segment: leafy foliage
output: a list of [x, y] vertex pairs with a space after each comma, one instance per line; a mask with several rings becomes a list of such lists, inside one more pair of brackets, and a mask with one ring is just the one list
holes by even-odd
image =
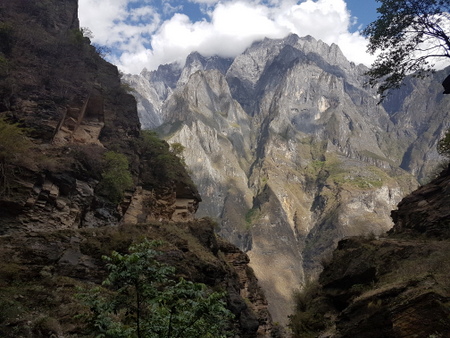
[[450, 58], [450, 37], [448, 31], [450, 20], [450, 2], [446, 0], [376, 0], [382, 4], [378, 9], [379, 18], [367, 26], [363, 33], [369, 37], [368, 51], [373, 53], [380, 51], [368, 74], [370, 78], [369, 83], [373, 86], [381, 81], [378, 91], [384, 97], [387, 90], [393, 88], [398, 88], [406, 75], [414, 73], [418, 77], [423, 77], [429, 71], [433, 70], [433, 65], [429, 63], [430, 58], [441, 57]]
[[111, 50], [109, 47], [102, 45], [93, 43], [92, 45], [95, 49], [95, 50], [100, 57], [104, 59], [113, 52]]
[[176, 283], [172, 278], [175, 269], [156, 260], [161, 253], [155, 249], [162, 242], [146, 240], [139, 244], [133, 245], [129, 248], [129, 254], [121, 254], [114, 251], [110, 257], [104, 257], [109, 273], [102, 285], [109, 287], [110, 291], [98, 288], [80, 294], [80, 298], [92, 309], [88, 315], [92, 325], [92, 329], [100, 337], [144, 337], [148, 338], [157, 337], [212, 337], [226, 337], [225, 327], [232, 315], [226, 308], [222, 299], [224, 294], [216, 292], [208, 293], [204, 284], [190, 282], [180, 278]]
[[5, 118], [0, 118], [0, 161], [10, 160], [16, 157], [20, 154], [29, 149], [31, 143], [25, 135], [26, 129], [21, 127], [17, 124], [12, 124], [7, 122]]
[[104, 154], [105, 168], [104, 172], [102, 174], [102, 179], [99, 184], [98, 192], [106, 197], [114, 203], [118, 203], [123, 197], [124, 191], [132, 187], [133, 183], [132, 177], [129, 168], [128, 160], [125, 155], [113, 151], [109, 151]]
[[181, 163], [185, 168], [187, 167], [184, 156], [183, 157], [183, 152], [185, 149], [185, 147], [180, 143], [176, 142], [171, 144], [170, 145], [170, 152], [174, 154], [174, 155], [178, 157]]
[[82, 27], [78, 29], [74, 29], [71, 31], [71, 35], [72, 43], [76, 45], [81, 46], [86, 43], [86, 44], [93, 38], [93, 34], [91, 30], [86, 27]]
[[155, 186], [162, 181], [176, 181], [181, 182], [188, 186], [195, 187], [186, 171], [184, 161], [181, 154], [184, 148], [181, 144], [172, 145], [172, 149], [166, 141], [160, 139], [155, 131], [144, 130], [137, 144], [138, 150], [142, 155], [141, 162], [146, 164], [146, 168], [153, 168], [152, 172], [148, 170], [141, 173], [141, 177], [143, 186]]
[[173, 153], [178, 156], [181, 156], [185, 148], [181, 143], [175, 142], [170, 145], [171, 151]]
[[80, 27], [79, 31], [80, 31], [83, 37], [88, 37], [86, 38], [93, 39], [94, 37], [93, 32], [87, 27]]

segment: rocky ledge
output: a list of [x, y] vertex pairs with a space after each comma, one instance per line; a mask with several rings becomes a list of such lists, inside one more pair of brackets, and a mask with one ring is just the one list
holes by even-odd
[[400, 202], [397, 209], [392, 213], [395, 224], [392, 230], [385, 236], [375, 237], [353, 237], [342, 240], [328, 262], [324, 262], [324, 269], [317, 283], [312, 283], [304, 292], [297, 295], [297, 308], [295, 314], [290, 318], [295, 337], [303, 337], [307, 335], [325, 337], [449, 337], [450, 327], [450, 281], [448, 273], [450, 266], [449, 222], [450, 218], [450, 166], [430, 183], [415, 191]]

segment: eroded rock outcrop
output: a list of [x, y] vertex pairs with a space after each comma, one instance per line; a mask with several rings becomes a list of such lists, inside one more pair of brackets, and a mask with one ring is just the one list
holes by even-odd
[[450, 178], [450, 166], [436, 179], [404, 198], [393, 213], [395, 225], [387, 236], [366, 238], [358, 237], [347, 238], [339, 242], [331, 260], [325, 264], [319, 279], [319, 283], [298, 297], [297, 310], [291, 319], [296, 338], [311, 334], [331, 337], [408, 337], [413, 336], [428, 337], [432, 336], [449, 337], [450, 327], [450, 311], [448, 304], [450, 298], [448, 272], [450, 268], [448, 234], [450, 214], [449, 192]]
[[440, 173], [438, 177], [428, 184], [421, 187], [405, 198], [398, 204], [398, 210], [392, 211], [392, 217], [395, 224], [390, 233], [393, 234], [417, 236], [422, 235], [433, 238], [450, 239], [450, 233], [450, 167]]
[[[162, 260], [175, 267], [177, 276], [206, 284], [208, 288], [224, 290], [228, 307], [233, 311], [235, 332], [242, 337], [268, 336], [273, 328], [265, 298], [248, 263], [248, 257], [235, 247], [216, 238], [213, 221], [193, 219], [201, 198], [181, 161], [170, 149], [168, 144], [152, 134], [141, 133], [135, 99], [121, 84], [117, 68], [102, 59], [78, 26], [77, 1], [37, 1], [18, 0], [0, 3], [0, 22], [10, 39], [6, 49], [0, 44], [0, 122], [18, 127], [21, 140], [27, 141], [19, 156], [11, 156], [1, 163], [0, 182], [0, 336], [5, 337], [43, 337], [90, 336], [85, 321], [75, 317], [85, 310], [75, 296], [78, 287], [91, 287], [104, 279], [106, 271], [102, 255], [110, 255], [112, 250], [124, 253], [130, 245], [146, 238], [164, 241]], [[108, 184], [125, 181], [116, 200], [105, 187], [106, 158], [109, 153], [122, 166]], [[3, 153], [6, 143], [0, 145]]]

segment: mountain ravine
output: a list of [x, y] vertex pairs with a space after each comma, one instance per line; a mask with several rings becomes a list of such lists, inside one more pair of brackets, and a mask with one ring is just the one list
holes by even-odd
[[416, 188], [419, 180], [426, 180], [440, 159], [435, 149], [437, 142], [446, 129], [445, 121], [450, 107], [449, 100], [441, 94], [440, 83], [447, 73], [439, 71], [426, 81], [411, 80], [380, 105], [375, 90], [366, 87], [365, 67], [347, 61], [337, 45], [329, 45], [311, 38], [291, 35], [282, 40], [266, 39], [255, 43], [236, 58], [205, 57], [197, 53], [190, 54], [182, 68], [174, 64], [161, 66], [155, 71], [144, 71], [139, 75], [126, 75], [121, 78], [135, 89], [134, 95], [139, 101], [141, 123], [145, 128], [154, 129], [170, 143], [179, 143], [184, 146], [183, 157], [203, 200], [198, 211], [199, 216], [210, 215], [220, 222], [220, 234], [246, 252], [269, 301], [269, 308], [275, 321], [285, 323], [292, 310], [292, 293], [295, 288], [301, 288], [321, 270], [320, 260], [328, 255], [340, 239], [348, 236], [383, 233], [392, 227], [391, 212], [404, 195]]

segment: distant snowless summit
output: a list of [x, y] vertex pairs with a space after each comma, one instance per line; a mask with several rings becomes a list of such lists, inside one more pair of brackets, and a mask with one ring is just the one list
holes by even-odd
[[197, 53], [189, 55], [183, 68], [173, 64], [160, 66], [156, 71], [144, 71], [139, 75], [125, 75], [122, 79], [135, 89], [142, 128], [154, 129], [170, 143], [179, 142], [185, 147], [183, 156], [203, 199], [197, 215], [214, 217], [220, 222], [220, 234], [248, 253], [253, 268], [265, 291], [274, 320], [285, 324], [291, 310], [293, 289], [301, 287], [321, 270], [320, 259], [328, 254], [342, 237], [371, 233], [380, 234], [392, 228], [391, 212], [404, 195], [417, 187], [418, 181], [427, 180], [440, 161], [435, 145], [448, 127], [450, 105], [448, 97], [443, 96], [441, 82], [449, 72], [440, 71], [423, 80], [408, 78], [404, 86], [394, 92], [381, 104], [375, 90], [366, 86], [366, 67], [348, 61], [337, 45], [328, 45], [309, 36], [305, 37], [291, 35], [282, 40], [265, 39], [255, 43], [236, 58], [205, 57]]

